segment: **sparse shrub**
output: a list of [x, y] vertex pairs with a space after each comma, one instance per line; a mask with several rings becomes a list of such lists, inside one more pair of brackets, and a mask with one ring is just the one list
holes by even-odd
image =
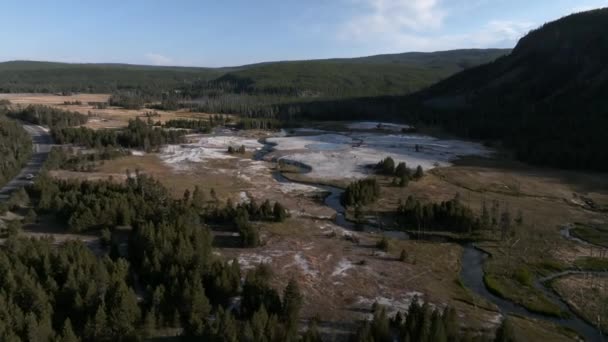
[[407, 260], [408, 256], [407, 251], [406, 253], [405, 249], [402, 249], [400, 253], [399, 260], [403, 262], [405, 262]]
[[31, 224], [35, 223], [37, 219], [37, 215], [35, 211], [31, 208], [29, 208], [24, 218], [24, 223], [27, 224]]
[[533, 277], [529, 270], [525, 267], [523, 266], [519, 268], [514, 272], [514, 278], [521, 284], [525, 286], [532, 286], [533, 281]]
[[387, 252], [389, 249], [389, 242], [387, 238], [383, 236], [376, 244], [376, 248], [377, 248], [385, 252]]
[[418, 165], [418, 166], [413, 176], [413, 178], [417, 180], [421, 179], [424, 175], [424, 171], [422, 167], [423, 166]]

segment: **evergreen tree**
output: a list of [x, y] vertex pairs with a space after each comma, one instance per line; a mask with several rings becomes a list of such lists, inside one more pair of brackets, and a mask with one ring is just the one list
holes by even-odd
[[61, 342], [78, 342], [79, 340], [75, 334], [72, 328], [72, 324], [69, 318], [65, 320], [61, 336]]
[[273, 210], [273, 214], [275, 221], [279, 222], [283, 222], [286, 218], [287, 216], [287, 212], [285, 208], [277, 201], [274, 205]]
[[399, 260], [403, 262], [407, 261], [408, 256], [406, 251], [404, 250], [406, 249], [402, 249], [400, 253]]
[[299, 317], [299, 312], [301, 308], [303, 299], [300, 291], [299, 286], [296, 280], [292, 278], [285, 289], [283, 297], [283, 320], [286, 322], [288, 329], [292, 330], [297, 331], [297, 325]]
[[513, 328], [509, 318], [505, 318], [502, 322], [498, 329], [497, 329], [494, 341], [497, 342], [515, 342], [516, 340]]
[[423, 166], [418, 165], [415, 172], [413, 176], [413, 178], [417, 180], [421, 179], [424, 175], [424, 171], [422, 167]]
[[395, 176], [399, 177], [400, 178], [407, 177], [405, 176], [409, 177], [409, 171], [407, 167], [405, 162], [400, 162], [397, 166], [395, 170]]
[[140, 318], [140, 311], [136, 297], [132, 290], [128, 288], [124, 281], [121, 281], [116, 283], [111, 287], [106, 295], [106, 299], [108, 315], [107, 316], [110, 335], [116, 338], [134, 336], [135, 332], [135, 327]]
[[93, 340], [102, 340], [107, 334], [107, 329], [108, 323], [104, 304], [103, 306], [103, 302], [97, 309], [95, 314], [87, 323], [85, 327], [85, 335], [88, 339]]

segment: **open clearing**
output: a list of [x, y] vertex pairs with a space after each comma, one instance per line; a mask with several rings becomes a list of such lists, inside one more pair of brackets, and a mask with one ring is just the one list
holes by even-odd
[[[155, 122], [159, 121], [162, 122], [173, 119], [185, 118], [198, 119], [208, 119], [212, 114], [207, 113], [193, 112], [186, 110], [168, 111], [144, 108], [140, 109], [126, 109], [119, 107], [108, 107], [104, 109], [96, 109], [94, 105], [90, 105], [89, 102], [106, 102], [110, 99], [110, 94], [78, 94], [70, 95], [32, 94], [0, 94], [0, 99], [10, 100], [12, 104], [25, 106], [30, 104], [45, 105], [85, 114], [90, 116], [89, 120], [84, 126], [94, 129], [107, 128], [117, 128], [126, 126], [129, 120], [137, 118], [146, 118], [144, 112], [153, 112], [157, 115], [151, 118]], [[81, 101], [81, 104], [71, 105], [64, 104], [67, 102]], [[231, 115], [225, 115], [227, 118]]]

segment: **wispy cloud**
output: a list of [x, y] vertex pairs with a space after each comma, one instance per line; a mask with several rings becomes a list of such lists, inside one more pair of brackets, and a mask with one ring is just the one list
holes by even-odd
[[148, 53], [144, 55], [147, 61], [154, 65], [169, 65], [173, 63], [173, 60], [169, 57], [156, 53]]
[[456, 34], [446, 33], [443, 26], [446, 18], [451, 14], [442, 0], [350, 0], [360, 5], [361, 13], [355, 15], [341, 26], [337, 35], [339, 40], [366, 46], [376, 51], [380, 48], [386, 51], [429, 51], [460, 48], [472, 48], [512, 46], [523, 35], [536, 26], [535, 22], [504, 20], [489, 20], [486, 24], [471, 32]]
[[351, 39], [364, 40], [377, 35], [391, 35], [398, 34], [408, 31], [425, 31], [431, 29], [436, 29], [440, 27], [445, 16], [445, 13], [439, 5], [439, 0], [352, 0], [352, 2], [361, 8], [361, 13], [353, 17], [343, 25], [339, 34], [344, 39]]

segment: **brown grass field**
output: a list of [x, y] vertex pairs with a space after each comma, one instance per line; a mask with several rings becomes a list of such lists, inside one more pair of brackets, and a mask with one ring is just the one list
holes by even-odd
[[[118, 107], [109, 107], [105, 109], [96, 109], [88, 102], [107, 102], [111, 94], [78, 94], [66, 96], [47, 94], [0, 94], [0, 99], [5, 99], [10, 101], [14, 105], [26, 106], [32, 104], [49, 106], [77, 112], [84, 114], [91, 115], [90, 119], [84, 126], [94, 129], [109, 128], [117, 128], [126, 126], [128, 121], [137, 117], [144, 118], [143, 112], [155, 112], [159, 115], [152, 118], [155, 122], [158, 121], [164, 122], [168, 120], [179, 118], [206, 119], [213, 114], [196, 112], [190, 112], [186, 110], [170, 111], [166, 111], [144, 108], [137, 110], [131, 110]], [[66, 101], [70, 102], [77, 101], [82, 102], [82, 105], [67, 105], [63, 103]]]

